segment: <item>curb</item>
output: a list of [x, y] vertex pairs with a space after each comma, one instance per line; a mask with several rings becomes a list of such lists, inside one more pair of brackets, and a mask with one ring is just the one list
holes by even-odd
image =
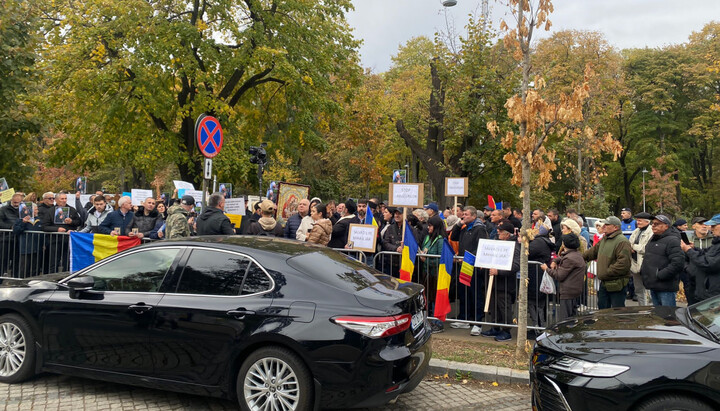
[[525, 370], [516, 370], [508, 368], [484, 365], [464, 363], [431, 358], [428, 370], [428, 374], [443, 375], [447, 374], [454, 375], [458, 370], [462, 373], [469, 373], [475, 380], [501, 383], [524, 384], [529, 384], [529, 371]]

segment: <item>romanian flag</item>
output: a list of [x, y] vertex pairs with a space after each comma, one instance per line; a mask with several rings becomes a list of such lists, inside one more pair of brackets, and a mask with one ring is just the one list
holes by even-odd
[[502, 210], [503, 208], [503, 202], [497, 202], [496, 205], [497, 208], [495, 209]]
[[460, 283], [470, 287], [473, 274], [474, 273], [475, 255], [467, 251], [465, 251], [461, 268], [459, 279]]
[[437, 284], [437, 288], [434, 311], [434, 316], [444, 322], [447, 314], [451, 312], [449, 297], [449, 288], [451, 280], [451, 275], [453, 264], [453, 260], [454, 252], [446, 238], [443, 242], [443, 248], [441, 254]]
[[140, 238], [123, 236], [115, 237], [109, 235], [88, 233], [70, 232], [70, 271], [73, 272], [80, 270], [102, 259], [140, 244], [141, 242]]
[[366, 213], [365, 220], [364, 224], [369, 225], [378, 226], [377, 221], [375, 220], [371, 209], [368, 206]]
[[414, 270], [415, 261], [418, 250], [418, 245], [409, 224], [405, 225], [404, 245], [402, 251], [400, 274], [400, 279], [404, 281], [412, 281], [412, 277]]
[[490, 195], [488, 195], [488, 206], [494, 210], [496, 210], [496, 204], [492, 196]]

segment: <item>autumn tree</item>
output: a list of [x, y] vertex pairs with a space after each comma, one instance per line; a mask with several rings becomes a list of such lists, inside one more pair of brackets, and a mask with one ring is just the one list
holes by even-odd
[[[520, 286], [518, 293], [518, 331], [516, 353], [518, 360], [526, 355], [528, 271], [528, 244], [535, 235], [530, 228], [531, 202], [531, 182], [546, 189], [557, 167], [555, 161], [556, 151], [547, 148], [546, 144], [550, 139], [567, 140], [578, 138], [576, 125], [583, 121], [583, 106], [589, 97], [591, 68], [585, 68], [583, 81], [574, 85], [570, 93], [561, 95], [553, 102], [542, 95], [546, 80], [536, 75], [531, 84], [532, 54], [531, 43], [535, 29], [550, 29], [551, 23], [548, 17], [553, 11], [552, 0], [509, 0], [508, 5], [515, 22], [511, 28], [504, 20], [500, 28], [508, 32], [504, 38], [506, 46], [520, 63], [522, 74], [520, 93], [508, 99], [505, 106], [509, 117], [515, 124], [516, 128], [503, 130], [502, 143], [510, 151], [503, 157], [513, 170], [512, 183], [521, 187], [521, 195], [523, 203], [523, 221], [519, 235], [522, 244]], [[495, 135], [499, 135], [501, 131], [496, 122], [488, 122], [488, 129]]]
[[2, 3], [3, 11], [0, 17], [0, 49], [3, 53], [0, 68], [0, 136], [1, 149], [0, 154], [0, 177], [5, 177], [10, 187], [29, 186], [32, 166], [32, 158], [36, 151], [33, 147], [38, 143], [34, 136], [40, 129], [34, 109], [29, 99], [29, 94], [35, 86], [36, 72], [35, 64], [36, 58], [35, 49], [38, 39], [36, 34], [37, 20], [33, 2], [17, 0], [9, 0]]
[[47, 82], [53, 92], [47, 96], [49, 114], [65, 136], [53, 145], [55, 161], [74, 157], [78, 168], [91, 170], [110, 164], [120, 167], [130, 163], [138, 172], [149, 176], [163, 163], [175, 163], [183, 180], [198, 181], [201, 170], [201, 159], [193, 141], [194, 123], [200, 113], [216, 114], [225, 128], [225, 145], [214, 166], [219, 174], [240, 179], [252, 173], [246, 148], [251, 144], [267, 140], [270, 151], [281, 150], [294, 164], [301, 151], [321, 148], [322, 140], [316, 129], [319, 112], [339, 114], [340, 104], [331, 98], [336, 79], [356, 76], [358, 72], [356, 50], [359, 43], [353, 38], [344, 16], [352, 6], [350, 0], [327, 0], [319, 2], [235, 0], [181, 2], [174, 0], [156, 2], [103, 0], [91, 2], [64, 0], [43, 4], [45, 27], [44, 63], [49, 75]]

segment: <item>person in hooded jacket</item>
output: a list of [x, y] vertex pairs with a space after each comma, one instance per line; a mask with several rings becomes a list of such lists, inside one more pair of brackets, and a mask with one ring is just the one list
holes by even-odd
[[327, 217], [327, 208], [324, 204], [318, 203], [311, 207], [310, 212], [310, 217], [313, 221], [311, 227], [306, 236], [306, 242], [327, 246], [332, 232], [332, 224]]
[[[540, 326], [543, 327], [547, 326], [546, 321], [546, 309], [548, 302], [548, 295], [539, 291], [544, 271], [540, 268], [540, 264], [549, 264], [550, 263], [555, 246], [549, 238], [550, 231], [547, 226], [541, 224], [537, 225], [538, 233], [535, 237], [529, 244], [529, 253], [528, 257], [529, 261], [538, 262], [539, 264], [528, 264], [528, 277], [529, 281], [528, 286], [528, 325]], [[534, 332], [527, 333], [533, 338], [537, 336]]]
[[550, 268], [544, 263], [540, 268], [547, 271], [548, 275], [559, 282], [557, 293], [559, 300], [559, 305], [557, 315], [557, 321], [559, 321], [577, 315], [577, 308], [581, 303], [581, 297], [584, 291], [584, 281], [587, 268], [587, 264], [579, 251], [580, 241], [577, 235], [571, 233], [562, 235], [563, 253], [552, 262]]
[[271, 201], [266, 199], [260, 203], [261, 217], [255, 222], [251, 223], [248, 229], [248, 235], [284, 237], [284, 232], [283, 228], [274, 217], [276, 209], [275, 204]]
[[93, 200], [94, 208], [89, 210], [87, 219], [84, 227], [79, 231], [85, 233], [97, 233], [99, 225], [101, 224], [112, 210], [108, 210], [106, 206], [106, 202], [104, 196], [95, 196]]
[[218, 192], [211, 194], [208, 200], [208, 206], [197, 219], [197, 235], [234, 235], [235, 231], [232, 224], [229, 219], [224, 213], [225, 197], [223, 193]]
[[651, 293], [652, 301], [654, 306], [676, 306], [676, 294], [679, 288], [679, 281], [680, 275], [684, 268], [684, 256], [680, 244], [681, 240], [679, 231], [672, 227], [672, 223], [666, 215], [656, 215], [652, 221], [653, 236], [647, 244], [641, 268], [642, 279], [645, 286]]
[[688, 257], [691, 266], [696, 267], [695, 278], [696, 283], [695, 296], [698, 302], [720, 294], [720, 213], [703, 223], [711, 227], [712, 237], [712, 244], [707, 248], [701, 249], [697, 245], [694, 247], [681, 241], [681, 247]]

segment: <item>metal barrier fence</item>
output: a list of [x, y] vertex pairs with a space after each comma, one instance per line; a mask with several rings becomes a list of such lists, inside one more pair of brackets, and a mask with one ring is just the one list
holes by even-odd
[[[511, 277], [496, 276], [491, 296], [489, 317], [484, 311], [486, 292], [489, 277], [488, 270], [475, 268], [471, 287], [460, 283], [459, 276], [462, 261], [462, 257], [455, 257], [450, 288], [450, 297], [453, 309], [447, 318], [451, 321], [474, 325], [487, 325], [497, 327], [516, 327], [517, 310], [516, 293], [519, 288], [519, 275]], [[0, 229], [0, 276], [25, 278], [37, 275], [69, 271], [69, 235], [65, 233], [30, 231], [17, 234], [11, 230]], [[559, 305], [558, 294], [547, 295], [540, 292], [539, 287], [543, 273], [538, 262], [529, 261], [528, 309], [528, 329], [541, 330], [556, 321]], [[440, 255], [418, 254], [412, 280], [425, 286], [428, 316], [432, 316], [435, 298]], [[401, 253], [384, 251], [368, 255], [361, 251], [348, 249], [334, 249], [386, 274], [399, 277]], [[597, 295], [594, 285], [595, 262], [590, 265], [584, 281], [584, 291], [578, 306], [579, 313], [597, 308]], [[143, 239], [143, 243], [153, 240]]]
[[[517, 307], [516, 294], [519, 289], [519, 272], [514, 277], [496, 276], [490, 298], [489, 313], [484, 312], [489, 274], [487, 269], [475, 268], [470, 287], [459, 282], [462, 257], [455, 257], [451, 275], [450, 296], [452, 311], [447, 317], [447, 322], [456, 322], [479, 326], [486, 325], [494, 327], [517, 327]], [[560, 302], [557, 294], [547, 295], [539, 291], [540, 284], [544, 271], [540, 269], [541, 262], [529, 261], [528, 283], [528, 330], [542, 330], [557, 321]], [[413, 276], [413, 281], [425, 285], [428, 316], [432, 318], [437, 282], [438, 268], [440, 259], [440, 255], [417, 254]], [[373, 266], [384, 273], [395, 277], [399, 276], [401, 254], [396, 252], [382, 251], [374, 255]], [[584, 280], [584, 290], [577, 306], [578, 314], [597, 309], [597, 295], [594, 285], [595, 275], [586, 273]]]

